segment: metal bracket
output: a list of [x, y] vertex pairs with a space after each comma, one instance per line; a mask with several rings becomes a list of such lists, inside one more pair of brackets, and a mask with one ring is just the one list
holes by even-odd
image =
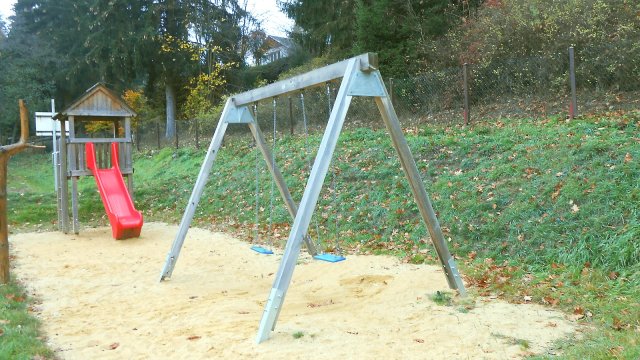
[[387, 94], [384, 88], [383, 82], [379, 71], [374, 71], [367, 73], [362, 71], [357, 71], [350, 85], [346, 95], [353, 96], [385, 97]]
[[453, 257], [450, 257], [448, 261], [449, 268], [451, 269], [451, 276], [452, 274], [457, 289], [459, 294], [461, 297], [465, 297], [467, 293], [465, 288], [461, 277], [454, 259]]
[[224, 120], [226, 123], [235, 124], [244, 124], [253, 123], [254, 119], [250, 111], [247, 106], [243, 106], [239, 108], [232, 107], [227, 115]]

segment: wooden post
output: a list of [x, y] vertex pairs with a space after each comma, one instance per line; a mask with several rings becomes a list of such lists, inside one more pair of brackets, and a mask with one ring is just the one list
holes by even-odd
[[[79, 210], [78, 187], [77, 183], [79, 178], [78, 176], [71, 176], [72, 189], [71, 194], [71, 201], [72, 219], [71, 226], [73, 234], [79, 234]], [[68, 155], [70, 168], [68, 170], [72, 173], [79, 169], [77, 156], [77, 152], [80, 147], [76, 144], [69, 144], [68, 148]], [[75, 116], [69, 116], [69, 138], [72, 140], [76, 138], [75, 133]], [[115, 121], [112, 124], [112, 129], [115, 135], [116, 128]]]
[[68, 201], [69, 197], [68, 188], [68, 181], [67, 177], [68, 173], [67, 152], [68, 147], [66, 133], [66, 122], [64, 118], [60, 118], [61, 131], [60, 140], [60, 162], [59, 181], [61, 192], [62, 229], [63, 233], [68, 233], [69, 229], [68, 223], [69, 219], [68, 214]]
[[159, 149], [161, 148], [160, 137], [160, 126], [159, 121], [156, 120], [156, 125], [157, 143], [157, 148]]
[[577, 105], [576, 84], [575, 69], [575, 65], [574, 48], [569, 46], [569, 66], [570, 72], [569, 70], [571, 93], [571, 99], [569, 115], [570, 119], [572, 119], [576, 116], [578, 112]]
[[176, 121], [174, 126], [175, 134], [175, 147], [177, 151], [179, 147], [179, 141], [178, 137], [179, 132], [178, 127], [178, 122]]
[[[20, 113], [21, 133], [20, 140], [16, 143], [0, 147], [0, 284], [7, 284], [10, 279], [9, 268], [10, 270], [9, 261], [8, 225], [7, 208], [7, 168], [8, 162], [11, 156], [26, 149], [28, 147], [37, 147], [26, 143], [29, 135], [29, 124], [28, 111], [23, 100], [19, 100]], [[40, 145], [38, 148], [42, 148]]]
[[294, 135], [294, 127], [293, 110], [292, 97], [290, 96], [288, 96], [288, 105], [289, 113], [290, 131], [290, 135]]
[[200, 150], [199, 141], [199, 129], [198, 118], [196, 118], [194, 119], [195, 123], [195, 145], [196, 149]]
[[469, 125], [470, 119], [469, 99], [468, 84], [468, 64], [464, 62], [463, 67], [463, 79], [464, 107], [464, 113], [463, 115], [464, 119], [464, 123], [465, 125]]

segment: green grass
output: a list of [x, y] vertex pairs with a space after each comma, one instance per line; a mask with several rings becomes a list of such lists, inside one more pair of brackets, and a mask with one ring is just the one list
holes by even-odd
[[[463, 126], [432, 126], [413, 129], [406, 135], [451, 249], [458, 259], [460, 268], [475, 293], [482, 295], [494, 294], [513, 302], [522, 302], [523, 297], [571, 313], [591, 313], [578, 321], [592, 326], [582, 340], [557, 345], [566, 358], [583, 358], [586, 353], [596, 357], [640, 358], [640, 241], [640, 222], [637, 203], [640, 199], [640, 143], [637, 139], [640, 117], [638, 112], [584, 118], [568, 122], [558, 118], [539, 120], [507, 120]], [[352, 129], [341, 134], [335, 161], [324, 185], [328, 185], [335, 173], [336, 187], [322, 191], [309, 233], [326, 249], [336, 248], [336, 238], [343, 248], [357, 248], [364, 253], [397, 255], [412, 263], [434, 263], [437, 259], [389, 139], [384, 130]], [[194, 218], [195, 225], [215, 228], [248, 240], [253, 239], [255, 192], [255, 152], [248, 135], [237, 132], [225, 139]], [[147, 220], [179, 221], [198, 174], [205, 150], [168, 149], [135, 154], [135, 201]], [[16, 231], [55, 227], [55, 203], [48, 155], [20, 155], [11, 160], [9, 172], [10, 227]], [[289, 217], [276, 191], [273, 214], [270, 210], [270, 180], [263, 161], [259, 162], [260, 235], [265, 241], [283, 244], [288, 236]], [[300, 200], [309, 169], [304, 137], [284, 135], [277, 144], [277, 161], [296, 201]], [[92, 178], [80, 180], [80, 221], [84, 224], [108, 224]], [[322, 135], [312, 134], [309, 148], [316, 149]], [[280, 235], [269, 233], [269, 216]]]
[[304, 333], [301, 331], [296, 331], [298, 332], [294, 332], [292, 335], [294, 339], [299, 339], [303, 337], [304, 337]]
[[39, 333], [39, 322], [30, 314], [30, 309], [33, 304], [32, 300], [28, 297], [20, 286], [14, 283], [4, 285], [0, 285], [0, 359], [41, 359], [54, 357], [52, 351], [47, 348]]
[[430, 296], [431, 300], [436, 304], [440, 306], [451, 306], [452, 304], [452, 297], [450, 293], [437, 291], [436, 293]]

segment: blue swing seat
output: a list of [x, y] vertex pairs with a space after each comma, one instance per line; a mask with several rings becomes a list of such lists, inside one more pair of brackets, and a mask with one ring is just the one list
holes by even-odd
[[314, 259], [329, 262], [334, 263], [342, 261], [347, 259], [344, 256], [331, 254], [329, 253], [323, 253], [325, 254], [320, 254], [313, 256]]
[[261, 254], [265, 254], [270, 255], [268, 254], [273, 254], [273, 251], [269, 249], [263, 247], [261, 246], [255, 245], [251, 247], [251, 251], [252, 250]]

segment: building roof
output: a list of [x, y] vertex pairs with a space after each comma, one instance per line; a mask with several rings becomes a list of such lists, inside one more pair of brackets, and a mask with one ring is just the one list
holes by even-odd
[[287, 48], [291, 48], [294, 47], [294, 42], [289, 38], [276, 36], [270, 35], [267, 38], [272, 40], [281, 45]]
[[111, 117], [133, 117], [137, 115], [126, 103], [119, 95], [112, 90], [108, 88], [102, 83], [96, 83], [70, 105], [65, 109], [55, 115], [54, 119], [60, 120], [68, 118], [68, 116], [88, 116]]

